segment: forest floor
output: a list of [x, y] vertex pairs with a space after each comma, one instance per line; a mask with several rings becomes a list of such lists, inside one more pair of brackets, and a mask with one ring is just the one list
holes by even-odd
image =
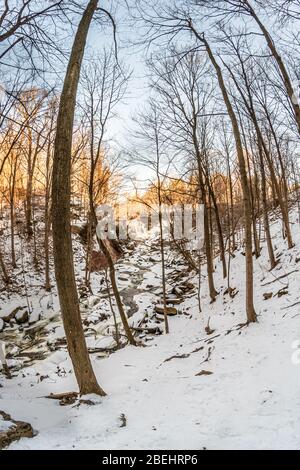
[[[298, 449], [300, 444], [300, 349], [300, 310], [300, 228], [296, 212], [291, 219], [295, 247], [287, 251], [285, 241], [281, 241], [281, 223], [276, 221], [271, 225], [278, 265], [271, 273], [268, 268], [266, 246], [255, 262], [255, 303], [259, 323], [244, 327], [246, 316], [244, 302], [244, 269], [245, 259], [241, 250], [236, 252], [231, 264], [230, 284], [237, 292], [233, 299], [226, 292], [228, 282], [223, 280], [221, 264], [216, 260], [216, 287], [219, 293], [215, 303], [210, 305], [203, 266], [201, 282], [201, 313], [197, 296], [198, 278], [183, 265], [176, 254], [168, 253], [168, 290], [181, 299], [177, 315], [169, 317], [170, 335], [161, 334], [163, 324], [155, 312], [155, 304], [161, 302], [161, 288], [159, 254], [156, 246], [149, 241], [141, 242], [118, 263], [118, 281], [132, 326], [147, 328], [155, 333], [144, 332], [139, 336], [145, 347], [127, 346], [117, 351], [106, 291], [103, 285], [94, 296], [82, 301], [83, 319], [93, 366], [100, 384], [108, 394], [103, 398], [93, 396], [83, 397], [63, 406], [57, 400], [46, 398], [49, 394], [76, 391], [76, 383], [64, 342], [64, 336], [56, 300], [44, 310], [40, 320], [17, 327], [12, 324], [3, 330], [0, 338], [6, 342], [10, 357], [8, 363], [14, 376], [10, 380], [0, 375], [0, 409], [11, 415], [13, 419], [30, 423], [36, 432], [34, 438], [23, 438], [11, 444], [9, 449]], [[14, 296], [2, 306], [1, 317], [17, 304]], [[8, 424], [0, 418], [0, 433]], [[33, 303], [41, 304], [32, 297]]]

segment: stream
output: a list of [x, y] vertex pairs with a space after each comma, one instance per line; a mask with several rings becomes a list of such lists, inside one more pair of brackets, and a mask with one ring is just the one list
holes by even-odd
[[[30, 325], [15, 325], [6, 327], [0, 334], [0, 340], [6, 344], [6, 353], [10, 368], [13, 371], [32, 365], [36, 362], [44, 359], [57, 349], [66, 349], [66, 342], [59, 312], [45, 311], [41, 319]], [[160, 298], [157, 296], [161, 290], [159, 277], [153, 273], [153, 269], [159, 262], [159, 252], [154, 247], [139, 243], [133, 252], [127, 253], [116, 265], [116, 275], [122, 301], [125, 307], [128, 318], [130, 318], [139, 311], [140, 306], [136, 300], [136, 296], [153, 293], [153, 301]], [[93, 302], [91, 306], [88, 299], [81, 302], [81, 310], [86, 339], [94, 338], [98, 341], [107, 337], [107, 328], [112, 325], [112, 315], [108, 305], [98, 307], [104, 315], [106, 319], [93, 322], [89, 322], [89, 317], [93, 314], [93, 310], [103, 301], [108, 299], [107, 290], [104, 283], [101, 292], [93, 296]], [[146, 275], [158, 278], [158, 285], [141, 287]], [[103, 350], [103, 357], [107, 356], [111, 349]], [[99, 347], [96, 352], [101, 358]], [[158, 256], [155, 260], [149, 254]], [[92, 354], [93, 348], [88, 348]]]

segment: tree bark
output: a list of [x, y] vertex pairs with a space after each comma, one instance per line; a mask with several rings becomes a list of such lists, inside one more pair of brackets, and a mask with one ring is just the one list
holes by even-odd
[[280, 71], [287, 94], [289, 98], [290, 103], [294, 112], [295, 119], [300, 135], [300, 108], [299, 104], [295, 102], [294, 98], [294, 92], [289, 75], [282, 59], [278, 52], [274, 42], [270, 34], [266, 28], [257, 15], [255, 11], [250, 4], [248, 0], [244, 0], [245, 4], [248, 6], [250, 14], [256, 22], [263, 34], [266, 40], [268, 46], [273, 56], [276, 61]]
[[209, 44], [206, 39], [197, 32], [192, 25], [190, 25], [191, 29], [200, 42], [205, 46], [206, 51], [215, 70], [218, 80], [219, 85], [223, 98], [232, 126], [235, 141], [238, 160], [243, 194], [245, 226], [245, 242], [246, 264], [246, 305], [247, 323], [257, 322], [257, 318], [253, 301], [253, 270], [252, 247], [252, 242], [251, 199], [246, 167], [242, 145], [242, 141], [237, 119], [227, 91], [223, 76], [222, 71], [214, 56]]
[[74, 41], [69, 61], [60, 102], [54, 150], [52, 199], [53, 234], [55, 272], [61, 309], [68, 347], [79, 388], [81, 394], [93, 393], [104, 396], [106, 394], [98, 384], [92, 368], [85, 341], [79, 306], [79, 300], [76, 285], [73, 258], [70, 221], [70, 198], [71, 184], [70, 180], [71, 166], [72, 137], [77, 90], [82, 62], [87, 36], [93, 16], [97, 7], [98, 0], [90, 0], [81, 18]]
[[130, 328], [127, 319], [126, 313], [125, 313], [121, 298], [117, 284], [116, 279], [114, 263], [109, 250], [106, 245], [104, 240], [98, 238], [99, 246], [108, 261], [109, 269], [110, 280], [116, 302], [126, 335], [130, 344], [134, 346], [137, 345]]

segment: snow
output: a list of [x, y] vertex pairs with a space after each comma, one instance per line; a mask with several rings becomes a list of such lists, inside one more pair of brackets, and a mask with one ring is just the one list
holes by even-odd
[[0, 414], [0, 432], [4, 432], [8, 431], [12, 426], [13, 428], [13, 423], [11, 421], [5, 420]]
[[[69, 358], [65, 350], [55, 351], [47, 358], [19, 371], [12, 380], [1, 379], [4, 386], [0, 390], [0, 409], [10, 414], [12, 418], [29, 422], [38, 433], [32, 440], [24, 438], [10, 445], [10, 449], [248, 449], [298, 449], [300, 444], [300, 365], [298, 360], [294, 360], [300, 340], [300, 304], [290, 306], [300, 301], [299, 283], [300, 279], [300, 226], [293, 213], [292, 226], [296, 246], [289, 251], [281, 237], [280, 222], [274, 222], [272, 226], [276, 256], [280, 256], [280, 263], [272, 272], [268, 272], [267, 251], [264, 245], [261, 257], [255, 261], [255, 303], [259, 323], [242, 327], [246, 319], [244, 303], [244, 257], [240, 251], [232, 261], [230, 285], [240, 291], [233, 299], [226, 295], [227, 281], [222, 279], [221, 264], [216, 260], [215, 280], [219, 294], [214, 305], [209, 302], [204, 269], [201, 291], [202, 312], [199, 312], [197, 294], [185, 299], [179, 308], [186, 313], [169, 318], [170, 335], [154, 336], [144, 347], [127, 346], [104, 359], [91, 354], [93, 366], [99, 382], [107, 393], [106, 397], [87, 397], [96, 403], [93, 407], [83, 404], [61, 407], [57, 401], [44, 398], [49, 394], [76, 390], [76, 383]], [[144, 272], [138, 291], [134, 297], [140, 309], [129, 319], [135, 325], [160, 298], [151, 290], [142, 293], [148, 283], [157, 288], [161, 287], [159, 263], [152, 263], [151, 271]], [[120, 264], [119, 272], [134, 274], [137, 261], [144, 267], [152, 247], [145, 242], [140, 245], [135, 253]], [[113, 338], [109, 335], [97, 341], [93, 336], [87, 338], [94, 346], [103, 347], [111, 344]], [[126, 415], [127, 425], [120, 428], [120, 414]], [[209, 317], [212, 334], [208, 336], [205, 331]], [[284, 286], [289, 293], [281, 297], [277, 294]], [[262, 295], [267, 292], [274, 294], [272, 298], [265, 300]], [[63, 333], [61, 327], [54, 330], [57, 337]], [[202, 371], [212, 372], [212, 375], [195, 375]], [[280, 280], [275, 278], [296, 271]], [[199, 281], [196, 276], [193, 280], [196, 287]]]

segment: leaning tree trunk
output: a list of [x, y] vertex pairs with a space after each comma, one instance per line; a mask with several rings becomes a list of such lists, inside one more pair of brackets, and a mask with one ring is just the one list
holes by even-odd
[[249, 0], [244, 0], [249, 9], [250, 14], [255, 21], [259, 27], [276, 62], [280, 71], [285, 88], [292, 108], [294, 112], [295, 121], [300, 135], [300, 107], [298, 103], [294, 98], [295, 91], [293, 88], [288, 72], [272, 38], [269, 32], [259, 18], [255, 11], [250, 4]]
[[10, 282], [11, 281], [7, 271], [3, 257], [3, 255], [1, 249], [0, 250], [0, 268], [2, 272], [2, 277], [5, 284], [9, 284]]
[[251, 198], [244, 155], [241, 136], [237, 119], [227, 91], [222, 72], [206, 39], [202, 36], [191, 26], [192, 30], [198, 39], [204, 46], [216, 73], [223, 98], [232, 126], [236, 147], [242, 186], [244, 207], [245, 229], [245, 243], [246, 265], [246, 305], [247, 323], [257, 322], [257, 318], [253, 301], [253, 270], [252, 247], [252, 239], [251, 202]]
[[225, 247], [224, 243], [222, 227], [221, 223], [219, 210], [216, 198], [215, 193], [211, 184], [208, 179], [208, 187], [209, 191], [213, 204], [215, 213], [217, 229], [219, 242], [220, 257], [221, 263], [222, 261], [223, 276], [224, 280], [227, 276], [226, 258], [225, 255]]
[[167, 315], [167, 311], [166, 288], [166, 283], [165, 260], [165, 253], [164, 240], [162, 211], [161, 190], [161, 186], [159, 176], [157, 171], [158, 179], [158, 190], [159, 212], [159, 218], [160, 240], [160, 247], [161, 259], [162, 279], [163, 301], [165, 332], [167, 334], [169, 334], [169, 324]]
[[81, 394], [95, 393], [103, 396], [106, 394], [98, 384], [92, 368], [85, 341], [80, 312], [78, 295], [76, 285], [73, 260], [70, 220], [70, 198], [71, 184], [70, 179], [73, 125], [77, 91], [82, 61], [89, 28], [99, 0], [90, 0], [79, 24], [72, 48], [61, 97], [58, 117], [54, 151], [52, 200], [53, 238], [55, 272], [61, 309], [68, 348]]
[[100, 238], [98, 238], [99, 247], [104, 254], [107, 260], [109, 268], [110, 280], [112, 288], [117, 305], [121, 320], [128, 340], [131, 345], [136, 346], [137, 344], [135, 340], [131, 330], [129, 326], [126, 314], [124, 309], [119, 291], [117, 284], [114, 263], [108, 247], [106, 246], [105, 241]]
[[[204, 204], [204, 240], [206, 256], [207, 266], [207, 276], [211, 303], [215, 302], [218, 293], [215, 288], [213, 274], [214, 271], [212, 247], [210, 238], [209, 221], [208, 216], [207, 197], [202, 165], [201, 161], [201, 157], [198, 140], [196, 132], [197, 132], [196, 126], [194, 124], [193, 129], [193, 143], [195, 151], [197, 163], [198, 176], [199, 184], [199, 190], [201, 194], [201, 203]], [[196, 123], [195, 119], [193, 123]]]

